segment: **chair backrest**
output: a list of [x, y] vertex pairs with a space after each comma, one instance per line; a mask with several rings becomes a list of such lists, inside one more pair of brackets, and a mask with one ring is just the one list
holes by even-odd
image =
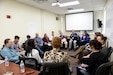
[[25, 61], [24, 62], [25, 66], [33, 69], [38, 70], [40, 69], [40, 66], [35, 58], [25, 58], [21, 60]]
[[95, 75], [112, 75], [111, 70], [111, 69], [113, 66], [113, 62], [107, 62], [109, 63], [105, 63], [101, 65], [97, 68], [96, 73]]
[[26, 46], [24, 42], [22, 45], [22, 49], [23, 47], [25, 51], [26, 50]]
[[108, 55], [107, 53], [106, 57], [108, 60], [111, 55], [113, 51], [113, 48], [111, 47], [109, 47], [108, 50]]
[[110, 47], [108, 48], [109, 54], [108, 52], [108, 57], [110, 57], [111, 53], [112, 55], [113, 49], [112, 47]]
[[1, 54], [1, 50], [0, 52], [0, 56], [3, 60], [4, 58]]
[[107, 40], [105, 44], [106, 47], [109, 48], [109, 41]]
[[39, 75], [69, 75], [69, 69], [68, 64], [63, 62], [58, 62], [60, 63], [44, 63], [42, 67], [41, 74]]

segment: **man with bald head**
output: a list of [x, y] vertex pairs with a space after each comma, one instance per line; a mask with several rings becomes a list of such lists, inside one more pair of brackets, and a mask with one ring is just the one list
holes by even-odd
[[36, 35], [35, 38], [35, 39], [37, 43], [37, 45], [41, 46], [39, 47], [43, 46], [43, 42], [44, 43], [42, 39], [43, 38], [40, 38], [38, 33], [34, 34]]
[[36, 33], [35, 36], [35, 38], [34, 38], [37, 43], [37, 46], [41, 49], [43, 50], [44, 49], [43, 46], [44, 41], [43, 41], [41, 37], [40, 38], [38, 33]]

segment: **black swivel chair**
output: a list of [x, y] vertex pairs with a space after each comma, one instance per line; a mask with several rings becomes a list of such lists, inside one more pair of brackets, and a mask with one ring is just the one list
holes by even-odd
[[107, 62], [109, 63], [105, 63], [99, 66], [96, 71], [96, 75], [113, 75], [113, 71], [112, 66], [113, 68], [113, 62]]
[[0, 56], [4, 61], [4, 58], [1, 54], [1, 52], [0, 52]]
[[59, 63], [44, 63], [41, 69], [41, 73], [38, 75], [70, 75], [71, 74], [67, 63], [61, 62]]
[[24, 63], [26, 67], [28, 67], [36, 70], [40, 70], [41, 63], [40, 65], [35, 58], [22, 58], [24, 59], [20, 59], [23, 60]]
[[107, 56], [108, 56], [108, 59], [110, 57], [113, 51], [113, 48], [111, 47], [109, 47], [108, 50], [109, 52]]
[[111, 47], [109, 47], [108, 50], [108, 52], [106, 56], [105, 55], [105, 60], [106, 58], [108, 62], [109, 61], [109, 57], [110, 57], [113, 51], [113, 48]]
[[[112, 62], [108, 62], [101, 65], [97, 68], [95, 75], [113, 75], [113, 60]], [[85, 71], [80, 71], [85, 75], [90, 75]]]

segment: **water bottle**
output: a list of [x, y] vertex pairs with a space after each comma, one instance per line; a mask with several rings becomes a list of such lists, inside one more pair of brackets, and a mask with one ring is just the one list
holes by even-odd
[[25, 72], [25, 68], [24, 63], [22, 60], [20, 64], [20, 69], [21, 73], [24, 73]]
[[4, 59], [5, 63], [5, 66], [9, 66], [9, 61], [7, 56], [5, 56], [5, 61]]

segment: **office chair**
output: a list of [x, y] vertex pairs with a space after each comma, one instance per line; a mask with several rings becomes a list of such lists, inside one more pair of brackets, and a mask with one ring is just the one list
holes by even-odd
[[112, 72], [113, 74], [112, 66], [113, 68], [113, 62], [107, 62], [109, 63], [105, 63], [101, 65], [97, 68], [96, 73], [95, 75], [113, 75]]
[[113, 51], [112, 47], [109, 47], [108, 50], [109, 52], [107, 56], [109, 58], [111, 55]]
[[4, 59], [4, 58], [1, 54], [1, 50], [0, 52], [0, 56], [2, 59], [3, 61]]
[[41, 64], [37, 62], [38, 61], [34, 58], [24, 58], [22, 59], [26, 67], [28, 67], [36, 70], [40, 70], [40, 68]]
[[109, 48], [109, 41], [107, 40], [105, 44], [106, 47]]
[[58, 62], [60, 63], [44, 63], [41, 69], [41, 73], [38, 75], [71, 75], [68, 65], [69, 64], [62, 62]]
[[[108, 62], [106, 63], [105, 63], [99, 66], [96, 71], [95, 75], [113, 75], [113, 62]], [[81, 70], [81, 74], [82, 73], [85, 75], [90, 75], [85, 71]]]
[[113, 51], [113, 48], [111, 47], [109, 47], [108, 50], [108, 52], [106, 56], [105, 55], [105, 60], [106, 58], [109, 63], [109, 58], [111, 55]]

